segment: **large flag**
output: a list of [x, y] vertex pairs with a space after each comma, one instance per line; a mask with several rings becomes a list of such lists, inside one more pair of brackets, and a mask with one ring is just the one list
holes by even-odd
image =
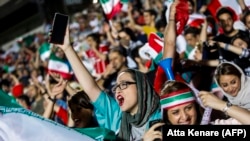
[[111, 141], [116, 139], [115, 133], [108, 129], [99, 127], [89, 128], [70, 128], [54, 121], [45, 118], [29, 110], [23, 108], [16, 102], [15, 98], [10, 96], [0, 89], [0, 141], [73, 141], [98, 141], [109, 140]]
[[73, 71], [70, 64], [67, 59], [64, 59], [57, 57], [55, 53], [51, 53], [48, 64], [48, 70], [49, 74], [51, 72], [59, 73], [64, 79], [71, 79], [73, 75]]
[[112, 19], [114, 16], [122, 10], [123, 3], [128, 3], [128, 0], [100, 0], [100, 5], [101, 3], [104, 12], [108, 20]]
[[43, 118], [43, 117], [37, 114], [23, 108], [16, 103], [14, 98], [11, 97], [7, 94], [0, 90], [0, 141], [68, 141], [72, 140], [77, 141], [94, 141], [94, 139], [88, 136], [68, 127], [62, 125], [51, 120]]

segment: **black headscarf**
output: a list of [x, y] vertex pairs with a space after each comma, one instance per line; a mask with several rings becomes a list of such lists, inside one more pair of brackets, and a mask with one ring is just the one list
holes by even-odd
[[129, 69], [123, 72], [129, 72], [133, 76], [134, 73], [137, 88], [138, 104], [138, 110], [136, 114], [135, 115], [131, 115], [131, 114], [127, 112], [123, 112], [121, 124], [120, 129], [120, 131], [118, 135], [119, 140], [128, 141], [130, 140], [131, 133], [131, 129], [132, 125], [136, 127], [141, 127], [147, 123], [150, 117], [159, 107], [160, 106], [159, 97], [156, 92], [155, 92], [146, 75], [141, 72], [138, 71], [133, 69]]

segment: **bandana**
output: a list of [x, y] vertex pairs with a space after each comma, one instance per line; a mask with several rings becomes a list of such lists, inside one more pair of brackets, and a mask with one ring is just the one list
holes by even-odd
[[181, 90], [175, 91], [171, 93], [167, 94], [164, 94], [161, 98], [160, 102], [162, 109], [167, 109], [167, 110], [174, 107], [184, 104], [189, 103], [195, 101], [195, 98], [193, 92], [189, 89], [183, 89]]

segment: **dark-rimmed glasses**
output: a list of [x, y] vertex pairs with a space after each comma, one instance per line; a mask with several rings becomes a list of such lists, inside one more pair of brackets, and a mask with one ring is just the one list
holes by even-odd
[[127, 85], [136, 84], [136, 82], [122, 81], [124, 82], [119, 83], [121, 84], [117, 84], [112, 88], [112, 92], [115, 93], [116, 93], [117, 88], [119, 87], [120, 90], [123, 90], [127, 88], [129, 86]]

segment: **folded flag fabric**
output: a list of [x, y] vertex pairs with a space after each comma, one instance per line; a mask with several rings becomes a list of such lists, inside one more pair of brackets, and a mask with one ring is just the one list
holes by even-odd
[[[176, 25], [176, 29], [177, 35], [180, 35], [183, 31], [186, 25], [189, 18], [188, 9], [188, 4], [187, 0], [180, 0], [180, 1], [176, 7], [176, 13], [175, 17]], [[165, 15], [165, 16], [167, 20], [167, 22], [169, 22], [169, 18], [170, 8], [173, 2], [174, 1], [167, 1], [166, 3], [167, 7], [170, 7], [166, 10]]]
[[67, 59], [63, 59], [56, 56], [56, 54], [52, 53], [51, 53], [48, 64], [48, 70], [49, 74], [51, 72], [59, 73], [64, 79], [68, 79], [68, 80], [72, 78], [73, 74], [73, 71], [70, 64]]
[[159, 61], [162, 57], [162, 53], [164, 42], [163, 43], [163, 38], [162, 38], [158, 35], [157, 34], [152, 32], [152, 33], [149, 34], [148, 42], [143, 45], [144, 46], [140, 48], [139, 53], [140, 57], [146, 60], [150, 60], [152, 59], [158, 64]]
[[110, 141], [114, 141], [116, 140], [116, 136], [114, 131], [104, 128], [96, 127], [92, 127], [90, 128], [75, 128], [75, 130], [76, 130], [93, 138], [97, 140], [102, 140], [104, 139]]
[[114, 16], [122, 10], [123, 3], [128, 3], [128, 0], [100, 0], [100, 5], [101, 3], [104, 12], [108, 20], [112, 19]]
[[1, 90], [0, 91], [0, 140], [3, 141], [67, 141], [71, 140], [78, 141], [94, 141], [94, 139], [88, 136], [68, 127], [62, 125], [51, 120], [43, 118], [43, 117], [35, 113], [25, 109], [18, 105], [13, 98], [5, 93]]
[[83, 129], [81, 128], [76, 129], [65, 126], [49, 119], [47, 119], [29, 110], [23, 108], [16, 102], [15, 98], [10, 96], [0, 89], [0, 141], [72, 141], [70, 140], [79, 141], [96, 141], [111, 140], [115, 140], [115, 133], [112, 131], [104, 128], [98, 127], [92, 129], [88, 128]]

